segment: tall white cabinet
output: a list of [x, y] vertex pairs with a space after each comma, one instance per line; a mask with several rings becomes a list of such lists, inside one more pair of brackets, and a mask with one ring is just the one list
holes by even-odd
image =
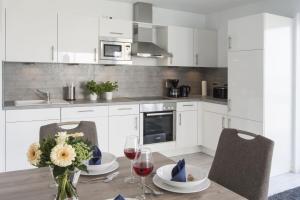
[[292, 25], [292, 19], [284, 17], [264, 13], [239, 19], [231, 20], [228, 25], [228, 38], [229, 42], [228, 51], [228, 86], [229, 90], [228, 117], [228, 127], [235, 128], [260, 134], [274, 141], [275, 143], [272, 166], [271, 175], [278, 175], [290, 171], [291, 165], [291, 159], [292, 119]]

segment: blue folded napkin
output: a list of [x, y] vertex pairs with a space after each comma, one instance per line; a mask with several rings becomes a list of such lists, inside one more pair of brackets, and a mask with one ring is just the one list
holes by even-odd
[[94, 146], [91, 148], [93, 152], [92, 155], [92, 157], [89, 161], [89, 165], [101, 165], [101, 162], [102, 154], [99, 148], [95, 145], [96, 146]]
[[185, 160], [183, 159], [181, 160], [178, 161], [178, 162], [172, 170], [171, 174], [172, 176], [172, 177], [171, 181], [182, 182], [186, 182], [186, 175], [185, 164]]
[[113, 199], [115, 200], [126, 200], [120, 195], [118, 195], [118, 196]]

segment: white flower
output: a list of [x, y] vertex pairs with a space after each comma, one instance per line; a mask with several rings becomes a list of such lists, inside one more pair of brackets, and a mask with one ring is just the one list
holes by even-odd
[[64, 144], [65, 143], [69, 136], [68, 137], [67, 132], [58, 132], [56, 136], [56, 143], [59, 144]]
[[38, 143], [35, 143], [31, 144], [27, 153], [27, 157], [29, 162], [30, 162], [30, 164], [35, 166], [39, 164], [41, 155], [42, 153], [40, 149], [39, 150], [40, 146]]
[[57, 144], [52, 150], [50, 155], [51, 161], [52, 161], [54, 165], [56, 165], [60, 167], [66, 167], [72, 164], [72, 161], [74, 161], [76, 156], [75, 150], [71, 145], [63, 144]]
[[69, 134], [69, 137], [75, 137], [73, 138], [82, 137], [85, 135], [81, 132], [76, 132], [78, 133]]

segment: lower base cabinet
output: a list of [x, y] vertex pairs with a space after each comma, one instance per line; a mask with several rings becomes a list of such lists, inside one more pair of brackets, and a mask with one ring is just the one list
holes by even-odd
[[231, 128], [245, 131], [253, 133], [259, 135], [263, 135], [263, 124], [259, 122], [243, 119], [235, 117], [230, 117], [229, 115], [227, 120], [228, 124], [228, 128]]

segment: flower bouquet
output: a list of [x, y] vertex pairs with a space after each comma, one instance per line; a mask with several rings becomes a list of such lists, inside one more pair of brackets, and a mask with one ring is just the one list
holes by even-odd
[[88, 142], [83, 140], [82, 138], [84, 134], [82, 133], [67, 134], [67, 132], [60, 132], [53, 137], [49, 137], [42, 140], [40, 144], [39, 143], [35, 143], [31, 145], [27, 153], [28, 161], [34, 166], [39, 167], [51, 167], [54, 178], [58, 186], [58, 190], [56, 200], [74, 199], [78, 198], [77, 192], [74, 181], [73, 182], [74, 175], [79, 173], [77, 180], [78, 180], [81, 171], [87, 171], [87, 167], [83, 162], [90, 159], [92, 154], [91, 146]]

